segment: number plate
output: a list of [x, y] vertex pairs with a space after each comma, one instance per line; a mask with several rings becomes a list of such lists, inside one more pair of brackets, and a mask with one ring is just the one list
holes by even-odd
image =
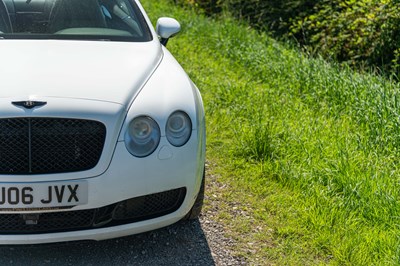
[[21, 209], [41, 209], [67, 207], [86, 204], [88, 201], [88, 185], [86, 181], [78, 181], [76, 182], [61, 182], [53, 183], [13, 184], [0, 183], [0, 210]]

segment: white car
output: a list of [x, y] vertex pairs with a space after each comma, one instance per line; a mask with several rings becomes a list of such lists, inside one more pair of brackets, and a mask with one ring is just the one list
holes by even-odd
[[169, 38], [180, 31], [180, 24], [172, 18], [159, 18], [156, 31], [138, 0], [0, 0], [0, 244], [28, 244], [83, 240], [100, 240], [130, 235], [163, 227], [184, 219], [196, 218], [200, 214], [204, 192], [205, 130], [204, 109], [199, 91], [165, 47]]

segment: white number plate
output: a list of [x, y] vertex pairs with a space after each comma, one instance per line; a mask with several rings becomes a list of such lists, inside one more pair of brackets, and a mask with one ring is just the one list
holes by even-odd
[[26, 184], [17, 183], [19, 184], [0, 183], [0, 210], [17, 209], [37, 209], [48, 208], [67, 207], [86, 204], [88, 201], [88, 186], [87, 181], [77, 181], [75, 182], [40, 183]]

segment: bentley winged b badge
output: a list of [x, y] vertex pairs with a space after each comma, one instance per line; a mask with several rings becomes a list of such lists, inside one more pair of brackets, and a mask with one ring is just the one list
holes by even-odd
[[31, 109], [37, 107], [43, 106], [47, 104], [47, 102], [41, 101], [34, 101], [28, 100], [26, 101], [13, 101], [12, 103], [13, 105], [23, 107], [27, 109]]

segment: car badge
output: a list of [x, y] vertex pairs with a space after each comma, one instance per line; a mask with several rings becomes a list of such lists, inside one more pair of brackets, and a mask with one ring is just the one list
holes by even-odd
[[13, 105], [23, 107], [27, 109], [31, 109], [37, 107], [43, 106], [47, 104], [47, 102], [39, 101], [33, 101], [27, 100], [29, 101], [16, 101], [12, 102]]

